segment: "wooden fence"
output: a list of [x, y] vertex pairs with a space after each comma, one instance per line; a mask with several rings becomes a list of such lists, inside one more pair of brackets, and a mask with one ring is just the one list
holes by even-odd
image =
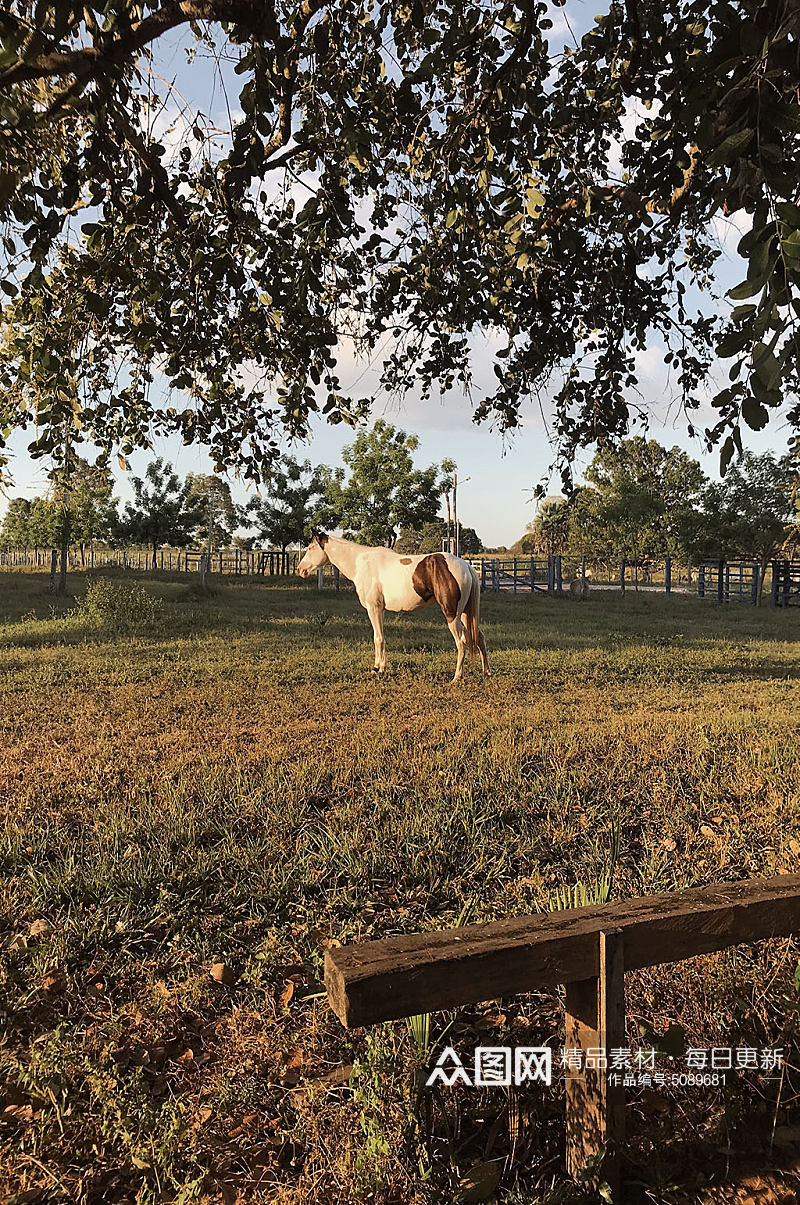
[[[677, 961], [751, 941], [800, 932], [800, 874], [686, 890], [615, 903], [355, 944], [325, 952], [325, 980], [330, 1006], [346, 1027], [363, 1026], [562, 984], [566, 985], [565, 1047], [584, 1052], [625, 1047], [624, 971]], [[603, 1151], [602, 1178], [611, 1186], [615, 1202], [620, 1200], [620, 1162], [625, 1130], [624, 1088], [601, 1071], [589, 1068], [566, 1076], [566, 1164], [568, 1173], [575, 1178]]]
[[[753, 562], [704, 562], [697, 566], [674, 562], [672, 558], [635, 562], [623, 558], [617, 562], [590, 556], [572, 557], [557, 555], [546, 557], [467, 557], [480, 576], [482, 589], [498, 592], [560, 594], [567, 590], [633, 590], [690, 593], [696, 587], [699, 598], [756, 603], [759, 595], [759, 566]], [[80, 552], [70, 549], [70, 568], [93, 570], [108, 565], [125, 569], [199, 573], [202, 580], [209, 573], [227, 576], [276, 577], [294, 575], [301, 553], [268, 549], [215, 551], [211, 553], [196, 549], [159, 549], [156, 555], [145, 549], [88, 548]], [[764, 576], [763, 590], [773, 606], [800, 605], [800, 561], [774, 561]], [[48, 549], [13, 549], [0, 552], [0, 567], [51, 568], [52, 552]], [[329, 564], [317, 576], [317, 587], [350, 588], [350, 584]]]
[[[134, 570], [154, 570], [176, 572], [200, 572], [202, 563], [206, 573], [241, 576], [287, 576], [295, 573], [300, 554], [296, 551], [282, 551], [274, 549], [235, 550], [211, 552], [192, 549], [159, 549], [154, 558], [153, 550], [88, 548], [81, 552], [71, 548], [69, 556], [69, 568], [91, 570], [107, 566], [111, 566]], [[24, 550], [17, 549], [0, 552], [0, 566], [13, 567], [50, 568], [52, 551], [42, 549]]]
[[734, 562], [715, 561], [702, 563], [699, 567], [698, 576], [698, 598], [715, 598], [718, 602], [741, 601], [756, 605], [759, 597], [760, 567], [757, 562]]
[[800, 605], [800, 561], [781, 560], [772, 562], [772, 577], [771, 600], [773, 606], [787, 607], [791, 605]]
[[763, 590], [773, 606], [800, 605], [800, 561], [773, 561], [764, 573], [762, 584], [760, 565], [751, 561], [707, 561], [695, 566], [690, 563], [675, 563], [671, 557], [639, 562], [622, 559], [616, 562], [583, 556], [579, 558], [556, 555], [551, 557], [468, 558], [480, 576], [483, 590], [559, 594], [568, 589], [581, 593], [587, 586], [591, 590], [617, 590], [623, 594], [630, 590], [670, 594], [676, 591], [686, 594], [696, 591], [698, 597], [723, 602], [740, 602], [756, 605]]

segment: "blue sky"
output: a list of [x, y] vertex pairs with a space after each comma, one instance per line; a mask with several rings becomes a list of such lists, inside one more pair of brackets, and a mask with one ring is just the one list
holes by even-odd
[[[465, 524], [475, 527], [486, 545], [512, 544], [534, 516], [533, 490], [543, 484], [547, 492], [559, 492], [559, 478], [547, 472], [555, 454], [548, 436], [548, 401], [525, 408], [520, 429], [503, 437], [486, 425], [474, 426], [470, 399], [455, 393], [425, 402], [413, 393], [400, 402], [379, 394], [373, 413], [419, 435], [418, 463], [426, 465], [451, 456], [457, 463], [463, 485], [459, 494], [459, 516]], [[718, 453], [706, 454], [699, 438], [689, 439], [680, 409], [671, 401], [672, 391], [663, 363], [663, 350], [656, 342], [640, 355], [641, 397], [636, 399], [650, 414], [649, 436], [668, 446], [676, 444], [698, 459], [709, 476], [717, 476]], [[190, 69], [177, 39], [162, 45], [158, 70], [192, 106], [203, 110], [210, 125], [227, 126], [230, 111], [235, 115], [237, 78], [227, 70], [218, 78], [210, 61], [199, 56]], [[130, 456], [130, 473], [115, 468], [118, 495], [124, 503], [131, 495], [129, 475], [142, 473], [152, 455], [164, 456], [181, 473], [211, 471], [211, 463], [201, 446], [186, 447], [175, 437], [153, 440], [153, 453]], [[284, 446], [287, 451], [317, 463], [340, 464], [342, 447], [355, 437], [351, 429], [315, 423], [309, 443]], [[46, 489], [46, 462], [32, 462], [25, 449], [27, 438], [16, 436], [10, 442], [15, 493], [30, 496]], [[716, 275], [722, 291], [735, 285], [744, 274], [734, 250], [744, 228], [721, 220], [714, 225], [724, 253]], [[554, 9], [551, 45], [556, 51], [584, 30], [593, 17], [584, 3], [574, 0], [564, 9]], [[350, 385], [359, 397], [377, 391], [377, 366], [355, 361], [346, 348], [340, 356], [340, 376], [344, 393]], [[490, 359], [491, 341], [474, 340], [475, 400], [494, 386]], [[182, 100], [174, 93], [156, 122], [161, 141], [179, 140], [186, 119], [180, 115]], [[745, 434], [747, 447], [785, 452], [790, 432], [778, 421], [773, 431]], [[716, 419], [711, 407], [693, 420], [700, 431]], [[246, 495], [245, 484], [232, 480], [233, 494], [242, 500]], [[576, 463], [578, 475], [592, 454], [589, 450]], [[632, 112], [628, 129], [632, 135], [636, 115]], [[6, 506], [0, 498], [0, 515]]]

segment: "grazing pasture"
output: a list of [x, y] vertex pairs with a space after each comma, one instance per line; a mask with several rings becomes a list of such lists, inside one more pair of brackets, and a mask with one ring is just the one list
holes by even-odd
[[[453, 1016], [347, 1033], [328, 1010], [320, 982], [325, 947], [335, 943], [546, 909], [562, 888], [603, 876], [616, 824], [620, 848], [612, 898], [798, 869], [800, 846], [800, 613], [718, 606], [684, 598], [591, 596], [587, 601], [483, 595], [481, 612], [494, 674], [484, 683], [474, 658], [452, 685], [452, 638], [432, 611], [386, 618], [389, 674], [373, 676], [370, 623], [352, 594], [317, 593], [313, 586], [227, 581], [210, 597], [167, 575], [109, 577], [144, 587], [138, 596], [95, 584], [89, 596], [51, 604], [41, 574], [0, 573], [0, 807], [3, 813], [0, 984], [0, 1199], [24, 1201], [423, 1202], [488, 1199], [496, 1184], [508, 1205], [584, 1199], [564, 1182], [561, 1089], [447, 1091], [419, 1099], [414, 1078], [447, 1022], [455, 1045], [557, 1042], [562, 1009], [555, 991], [470, 1007]], [[793, 1200], [800, 1074], [790, 1067], [780, 1079], [733, 1077], [726, 1088], [632, 1092], [629, 1119], [642, 1201], [741, 1200], [731, 1183], [748, 1175], [755, 1200]], [[791, 1046], [798, 1023], [797, 942], [776, 940], [628, 976], [629, 1038], [681, 1026], [690, 1045]]]

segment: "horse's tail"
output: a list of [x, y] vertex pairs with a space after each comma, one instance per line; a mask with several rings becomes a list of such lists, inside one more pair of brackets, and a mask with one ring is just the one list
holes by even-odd
[[468, 650], [472, 654], [477, 654], [479, 650], [478, 640], [480, 615], [480, 580], [475, 570], [470, 565], [471, 581], [470, 593], [464, 611], [464, 622], [467, 635]]

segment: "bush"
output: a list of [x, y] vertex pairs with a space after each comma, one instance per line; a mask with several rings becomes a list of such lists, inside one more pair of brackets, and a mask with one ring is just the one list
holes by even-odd
[[134, 582], [113, 582], [104, 576], [88, 582], [86, 593], [78, 609], [88, 619], [99, 626], [122, 632], [129, 632], [158, 625], [164, 614], [164, 601], [150, 594], [140, 585]]

